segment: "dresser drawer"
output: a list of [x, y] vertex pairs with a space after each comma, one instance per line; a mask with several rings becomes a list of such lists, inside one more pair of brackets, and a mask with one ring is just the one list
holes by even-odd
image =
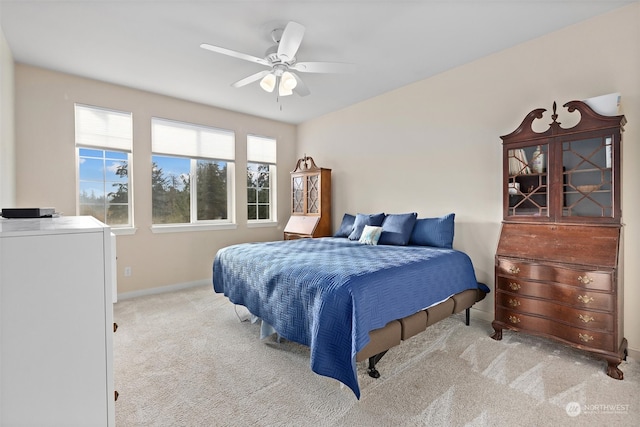
[[555, 282], [587, 289], [592, 289], [606, 291], [612, 291], [614, 283], [613, 278], [613, 270], [607, 271], [596, 271], [556, 265], [541, 264], [528, 262], [510, 258], [498, 257], [496, 263], [496, 274], [526, 279]]
[[597, 292], [572, 286], [568, 286], [555, 283], [549, 283], [530, 281], [512, 277], [497, 276], [497, 290], [505, 291], [516, 295], [537, 297], [560, 302], [580, 308], [608, 311], [613, 312], [616, 307], [616, 298], [615, 294]]
[[551, 318], [574, 326], [580, 328], [610, 332], [614, 332], [614, 319], [613, 314], [604, 312], [587, 310], [568, 306], [551, 301], [524, 297], [497, 291], [496, 298], [496, 304], [508, 310], [513, 310], [525, 314], [529, 313], [538, 315], [538, 316]]
[[608, 332], [597, 332], [590, 330], [571, 326], [559, 323], [554, 320], [521, 313], [497, 305], [496, 310], [496, 320], [501, 322], [516, 330], [520, 330], [538, 333], [552, 338], [556, 337], [562, 340], [588, 348], [595, 348], [613, 352], [618, 350], [613, 334]]

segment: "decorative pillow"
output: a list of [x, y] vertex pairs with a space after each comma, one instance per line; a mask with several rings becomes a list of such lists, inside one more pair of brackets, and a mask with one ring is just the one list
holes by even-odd
[[454, 222], [455, 214], [451, 213], [440, 217], [432, 218], [417, 219], [414, 226], [409, 242], [411, 245], [431, 246], [451, 249], [454, 237]]
[[351, 240], [358, 240], [361, 236], [363, 230], [366, 225], [377, 226], [381, 226], [383, 221], [385, 217], [385, 213], [373, 214], [362, 214], [358, 213], [356, 216], [352, 232], [349, 234], [348, 238]]
[[382, 233], [378, 243], [382, 245], [407, 245], [410, 239], [417, 217], [417, 213], [396, 214], [387, 214], [382, 224]]
[[361, 236], [358, 241], [361, 243], [369, 245], [377, 245], [382, 232], [382, 227], [378, 226], [365, 225], [363, 230]]
[[334, 235], [333, 237], [349, 237], [349, 236], [353, 230], [355, 218], [352, 214], [345, 213], [342, 220], [340, 227]]

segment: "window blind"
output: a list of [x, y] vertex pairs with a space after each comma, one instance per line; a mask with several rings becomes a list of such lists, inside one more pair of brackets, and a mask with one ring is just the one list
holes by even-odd
[[132, 152], [132, 114], [128, 112], [123, 112], [90, 106], [75, 104], [75, 131], [76, 145], [106, 149], [115, 149], [128, 152]]
[[276, 140], [272, 138], [249, 135], [247, 137], [247, 159], [249, 162], [266, 163], [276, 164]]
[[231, 131], [157, 118], [152, 118], [152, 150], [154, 154], [174, 155], [195, 158], [207, 158], [233, 161], [235, 157], [235, 134]]

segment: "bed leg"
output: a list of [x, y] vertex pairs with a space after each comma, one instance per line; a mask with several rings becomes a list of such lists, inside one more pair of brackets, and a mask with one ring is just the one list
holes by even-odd
[[384, 351], [373, 356], [369, 358], [369, 362], [368, 373], [372, 378], [377, 378], [381, 377], [379, 372], [375, 367], [376, 363], [380, 361], [382, 357], [386, 354], [387, 350]]
[[465, 322], [466, 326], [469, 326], [470, 324], [470, 308], [467, 308], [465, 311]]

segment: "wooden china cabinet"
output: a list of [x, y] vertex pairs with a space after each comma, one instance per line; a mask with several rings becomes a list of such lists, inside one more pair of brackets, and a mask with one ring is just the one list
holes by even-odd
[[291, 216], [284, 230], [285, 241], [299, 238], [324, 237], [332, 235], [331, 216], [331, 169], [321, 168], [317, 166], [312, 158], [306, 155], [298, 160], [295, 168], [291, 173]]
[[619, 249], [621, 238], [621, 134], [626, 121], [624, 116], [602, 116], [580, 101], [570, 101], [563, 106], [571, 113], [580, 115], [580, 122], [571, 128], [563, 128], [558, 121], [554, 102], [552, 120], [547, 130], [539, 134], [532, 129], [533, 120], [542, 118], [545, 109], [537, 109], [529, 113], [515, 131], [503, 137], [503, 222], [495, 260], [495, 316], [492, 339], [500, 340], [504, 329], [539, 335], [587, 351], [607, 361], [607, 374], [616, 379], [623, 379], [623, 373], [617, 366], [627, 357], [627, 342], [623, 334], [623, 286], [619, 270]]

